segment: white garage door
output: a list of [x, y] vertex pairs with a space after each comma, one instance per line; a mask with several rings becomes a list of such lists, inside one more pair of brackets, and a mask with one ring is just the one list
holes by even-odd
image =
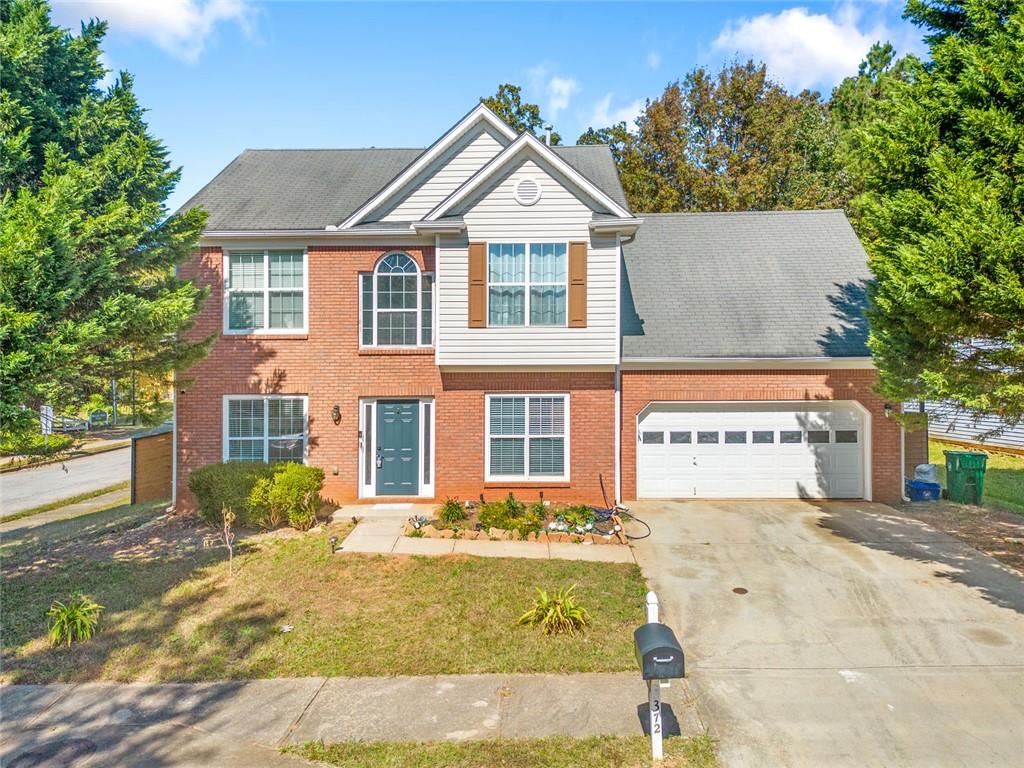
[[865, 425], [860, 409], [852, 404], [834, 402], [820, 405], [774, 403], [725, 405], [721, 404], [664, 403], [650, 405], [640, 416], [637, 439], [638, 498], [860, 498], [864, 496]]

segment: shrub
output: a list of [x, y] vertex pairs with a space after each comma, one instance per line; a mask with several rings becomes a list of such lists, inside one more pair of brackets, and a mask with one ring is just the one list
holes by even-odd
[[92, 638], [96, 630], [103, 607], [87, 596], [75, 592], [66, 604], [55, 600], [47, 612], [49, 629], [48, 634], [51, 645], [65, 644], [69, 646], [74, 642], [85, 642]]
[[262, 478], [253, 486], [247, 501], [254, 518], [261, 520], [264, 527], [274, 527], [286, 519], [291, 527], [304, 531], [316, 525], [322, 505], [320, 493], [325, 474], [322, 469], [293, 462], [274, 464], [272, 478]]
[[468, 515], [462, 503], [455, 499], [449, 498], [441, 505], [438, 514], [438, 519], [446, 525], [453, 526], [466, 519]]
[[479, 516], [479, 521], [483, 527], [488, 528], [510, 529], [515, 528], [514, 521], [523, 516], [526, 507], [515, 498], [511, 491], [506, 499], [494, 502], [488, 502], [481, 505]]
[[565, 634], [573, 635], [578, 630], [582, 630], [590, 621], [589, 613], [576, 601], [574, 593], [576, 584], [565, 590], [559, 590], [549, 594], [543, 590], [537, 589], [538, 595], [533, 607], [518, 619], [518, 624], [534, 626], [540, 625], [546, 635]]
[[561, 516], [570, 527], [585, 527], [589, 524], [596, 522], [596, 516], [591, 508], [585, 505], [572, 505], [562, 511]]
[[[69, 435], [54, 433], [49, 436], [49, 441], [38, 431], [23, 430], [18, 432], [6, 431], [0, 434], [0, 455], [49, 456], [67, 451], [74, 444], [75, 439]], [[38, 421], [35, 428], [38, 430]]]
[[274, 466], [261, 463], [245, 462], [228, 462], [220, 464], [212, 464], [192, 472], [189, 479], [189, 487], [197, 499], [199, 516], [204, 522], [219, 529], [223, 522], [222, 511], [226, 506], [236, 514], [236, 524], [242, 527], [268, 527], [266, 522], [250, 505], [250, 496], [259, 480], [273, 478]]

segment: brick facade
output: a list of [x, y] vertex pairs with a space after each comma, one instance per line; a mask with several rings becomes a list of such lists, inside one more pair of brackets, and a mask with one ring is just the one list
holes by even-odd
[[872, 390], [877, 374], [871, 369], [841, 370], [741, 370], [695, 371], [691, 370], [655, 371], [625, 370], [621, 376], [622, 400], [622, 493], [624, 500], [636, 497], [636, 417], [645, 406], [654, 401], [775, 401], [855, 400], [870, 412], [872, 420], [872, 487], [874, 501], [896, 502], [902, 497], [900, 457], [900, 428], [896, 421], [884, 416], [884, 400]]
[[[187, 486], [191, 470], [222, 460], [222, 399], [225, 394], [308, 395], [309, 463], [325, 469], [325, 496], [337, 503], [353, 501], [358, 496], [359, 426], [359, 398], [434, 397], [436, 412], [435, 497], [477, 498], [482, 492], [491, 499], [512, 490], [529, 499], [543, 489], [546, 498], [601, 502], [601, 480], [611, 496], [614, 486], [614, 376], [612, 372], [536, 373], [443, 373], [434, 363], [434, 350], [359, 350], [358, 273], [371, 271], [389, 247], [308, 247], [309, 334], [300, 337], [255, 335], [221, 337], [223, 302], [223, 254], [221, 248], [203, 248], [197, 258], [179, 270], [180, 276], [210, 286], [211, 292], [192, 333], [195, 337], [217, 336], [209, 355], [184, 375], [177, 389], [177, 496], [179, 508], [190, 509], [195, 504]], [[484, 482], [484, 413], [486, 393], [547, 392], [570, 394], [570, 483], [498, 485]], [[433, 247], [402, 247], [424, 271], [434, 271]], [[330, 412], [336, 403], [341, 409], [341, 423], [334, 424]]]

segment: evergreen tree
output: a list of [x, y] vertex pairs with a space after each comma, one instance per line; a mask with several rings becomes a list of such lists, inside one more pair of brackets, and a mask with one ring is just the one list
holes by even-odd
[[206, 214], [198, 210], [168, 218], [164, 203], [179, 179], [181, 170], [170, 168], [165, 148], [149, 134], [126, 72], [104, 91], [97, 86], [105, 72], [99, 60], [106, 25], [98, 20], [83, 24], [79, 36], [52, 25], [46, 0], [0, 0], [0, 351], [0, 418], [7, 430], [17, 426], [24, 407], [50, 402], [60, 411], [75, 407], [112, 378], [133, 371], [159, 376], [188, 366], [202, 356], [209, 342], [188, 340], [180, 332], [190, 328], [203, 296], [200, 288], [174, 278], [173, 267], [196, 251]]
[[892, 83], [892, 94], [864, 138], [862, 153], [868, 191], [854, 202], [862, 216], [858, 224], [877, 282], [872, 288], [870, 345], [880, 373], [880, 392], [894, 401], [915, 398], [949, 401], [962, 408], [998, 415], [1013, 423], [1024, 417], [1024, 6], [1017, 0], [910, 0], [904, 15], [926, 29], [931, 58], [910, 79]]

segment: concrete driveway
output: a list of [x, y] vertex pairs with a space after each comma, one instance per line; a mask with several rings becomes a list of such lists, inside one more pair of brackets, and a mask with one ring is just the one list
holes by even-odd
[[687, 653], [688, 676], [702, 716], [719, 742], [724, 766], [1020, 766], [1024, 749], [1024, 577], [950, 537], [879, 504], [793, 502], [646, 502], [633, 504], [633, 511], [652, 525], [653, 536], [636, 544], [637, 559], [662, 601], [664, 619], [674, 625]]

